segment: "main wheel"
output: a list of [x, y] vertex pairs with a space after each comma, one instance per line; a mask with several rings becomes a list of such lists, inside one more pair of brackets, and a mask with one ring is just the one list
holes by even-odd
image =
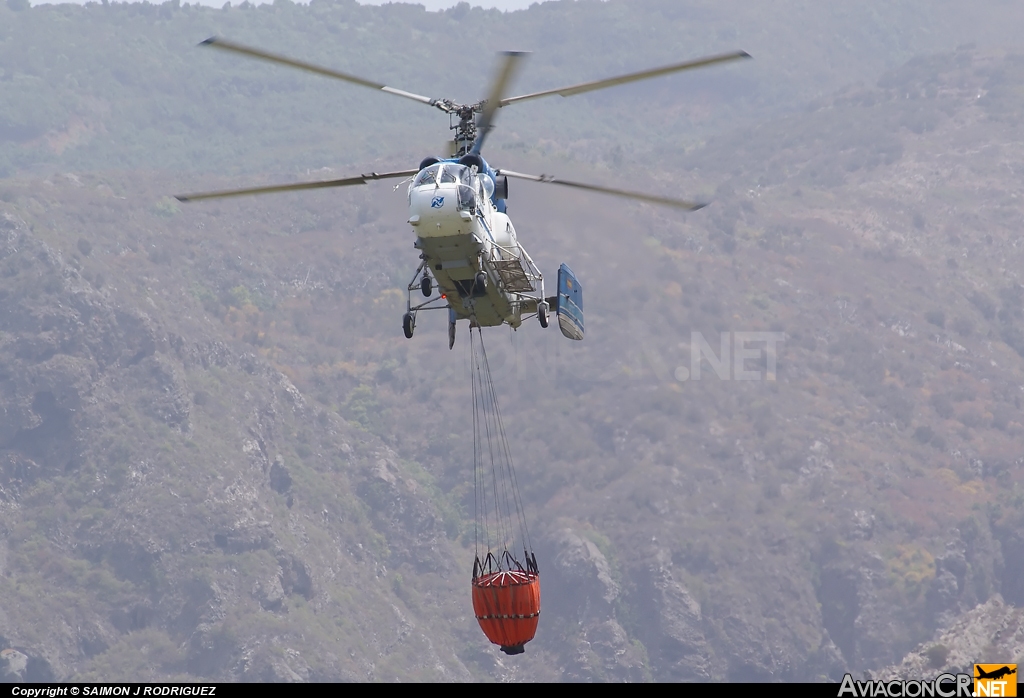
[[545, 303], [540, 303], [538, 306], [538, 320], [543, 329], [549, 327], [549, 322], [548, 305]]
[[413, 336], [415, 323], [414, 316], [410, 313], [406, 313], [403, 318], [403, 330], [406, 338], [410, 340]]
[[425, 274], [421, 280], [421, 290], [422, 294], [426, 297], [430, 297], [433, 289], [431, 277]]
[[486, 281], [487, 278], [485, 273], [481, 271], [476, 274], [474, 281], [474, 295], [483, 295], [485, 291]]

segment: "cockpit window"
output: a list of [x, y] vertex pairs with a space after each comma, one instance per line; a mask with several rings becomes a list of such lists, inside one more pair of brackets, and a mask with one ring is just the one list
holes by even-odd
[[455, 163], [450, 162], [446, 163], [437, 163], [426, 168], [417, 175], [413, 183], [413, 187], [437, 183], [439, 178], [440, 183], [457, 183], [471, 185], [471, 174], [468, 167]]
[[458, 193], [458, 208], [461, 210], [475, 210], [477, 198], [475, 189], [469, 186], [462, 184], [457, 187]]
[[432, 184], [436, 182], [437, 175], [441, 165], [439, 164], [434, 164], [424, 169], [418, 174], [413, 183], [414, 187], [426, 184]]
[[467, 185], [471, 184], [471, 177], [469, 169], [465, 166], [454, 163], [445, 163], [441, 178], [441, 183], [458, 183]]

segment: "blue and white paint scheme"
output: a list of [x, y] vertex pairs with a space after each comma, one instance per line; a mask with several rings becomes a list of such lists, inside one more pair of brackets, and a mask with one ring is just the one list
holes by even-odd
[[[480, 327], [506, 324], [518, 329], [524, 317], [538, 312], [545, 300], [542, 274], [518, 241], [515, 229], [505, 210], [504, 199], [496, 190], [496, 173], [479, 154], [469, 154], [460, 159], [426, 160], [408, 187], [409, 221], [417, 235], [415, 247], [421, 251], [422, 262], [409, 286], [409, 313], [443, 306], [450, 308], [450, 324], [463, 318]], [[422, 280], [427, 273], [436, 281], [437, 295], [417, 305], [412, 304], [413, 290], [435, 286]], [[501, 181], [502, 194], [507, 193], [507, 183]]]

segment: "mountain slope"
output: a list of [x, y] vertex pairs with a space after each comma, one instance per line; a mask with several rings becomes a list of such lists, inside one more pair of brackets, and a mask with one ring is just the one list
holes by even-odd
[[[382, 187], [181, 206], [167, 193], [237, 184], [233, 178], [115, 170], [13, 177], [0, 182], [0, 300], [2, 547], [3, 637], [26, 661], [6, 667], [24, 678], [291, 680], [763, 680], [811, 680], [892, 665], [957, 615], [998, 594], [1020, 606], [1022, 375], [1020, 255], [1020, 58], [967, 49], [916, 59], [867, 86], [844, 88], [798, 113], [714, 136], [701, 148], [667, 149], [654, 166], [584, 167], [563, 159], [564, 174], [667, 193], [716, 190], [711, 207], [687, 217], [643, 205], [522, 186], [513, 189], [510, 212], [530, 253], [547, 272], [568, 261], [587, 288], [588, 337], [578, 345], [536, 326], [487, 334], [546, 591], [540, 632], [523, 657], [509, 660], [487, 646], [469, 611], [469, 402], [465, 336], [448, 352], [443, 317], [423, 317], [414, 342], [400, 339], [401, 291], [416, 262], [401, 193]], [[742, 332], [782, 332], [773, 381], [765, 352], [738, 366], [759, 380], [737, 380], [705, 358], [697, 380], [695, 331], [721, 359], [721, 340]], [[540, 172], [535, 152], [495, 149], [495, 163]]]

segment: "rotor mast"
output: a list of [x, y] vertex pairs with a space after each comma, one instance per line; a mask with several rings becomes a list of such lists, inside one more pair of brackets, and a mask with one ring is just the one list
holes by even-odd
[[450, 122], [450, 129], [455, 131], [452, 147], [454, 157], [460, 157], [471, 151], [477, 139], [477, 127], [475, 115], [482, 111], [482, 102], [472, 105], [460, 105], [454, 110], [449, 113], [452, 118]]

